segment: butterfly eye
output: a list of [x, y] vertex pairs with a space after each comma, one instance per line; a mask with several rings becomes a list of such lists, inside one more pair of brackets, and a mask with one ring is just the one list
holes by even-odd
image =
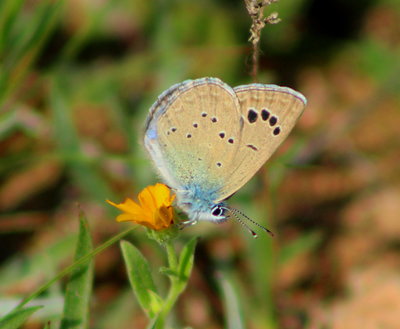
[[223, 209], [219, 206], [215, 206], [212, 210], [211, 214], [214, 216], [218, 217], [223, 215], [224, 211], [224, 209]]

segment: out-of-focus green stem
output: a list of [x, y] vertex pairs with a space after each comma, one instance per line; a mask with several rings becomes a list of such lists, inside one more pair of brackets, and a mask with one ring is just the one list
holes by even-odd
[[[182, 281], [180, 277], [171, 275], [170, 278], [171, 283], [169, 291], [164, 303], [163, 307], [157, 318], [155, 322], [150, 328], [161, 329], [165, 328], [166, 319], [171, 310], [175, 304], [179, 296], [183, 291], [186, 285], [186, 281]], [[169, 266], [169, 269], [173, 272], [177, 274], [178, 272], [178, 257], [175, 249], [171, 240], [165, 243]]]
[[82, 257], [72, 264], [67, 267], [56, 275], [56, 276], [39, 288], [29, 296], [22, 300], [20, 304], [16, 307], [15, 311], [16, 310], [21, 308], [29, 302], [37, 297], [55, 282], [71, 272], [78, 266], [92, 258], [99, 253], [110, 246], [114, 243], [118, 241], [136, 228], [137, 227], [132, 227], [122, 232], [111, 238], [99, 246], [88, 254]]
[[167, 241], [165, 244], [165, 246], [167, 254], [169, 266], [170, 269], [175, 271], [178, 267], [178, 264], [177, 255], [173, 245], [172, 241]]

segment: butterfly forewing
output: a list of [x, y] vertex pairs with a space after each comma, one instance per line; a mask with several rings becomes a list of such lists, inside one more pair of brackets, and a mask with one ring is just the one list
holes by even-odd
[[304, 109], [306, 101], [303, 95], [289, 88], [272, 85], [251, 84], [234, 88], [240, 104], [241, 117], [243, 121], [238, 149], [233, 160], [229, 177], [220, 191], [220, 201], [230, 196], [246, 183], [260, 168], [270, 157], [291, 131]]

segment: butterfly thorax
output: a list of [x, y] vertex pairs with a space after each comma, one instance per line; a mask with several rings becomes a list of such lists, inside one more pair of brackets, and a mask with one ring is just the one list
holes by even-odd
[[177, 204], [188, 216], [190, 221], [196, 221], [203, 220], [217, 222], [222, 222], [226, 220], [223, 208], [225, 207], [225, 203], [221, 202], [215, 202], [217, 199], [217, 194], [215, 190], [202, 188], [198, 185], [192, 184], [189, 186], [185, 186], [183, 189], [177, 190]]

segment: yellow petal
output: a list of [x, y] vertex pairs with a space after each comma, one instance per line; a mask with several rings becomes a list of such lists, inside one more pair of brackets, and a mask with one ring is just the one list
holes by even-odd
[[171, 195], [170, 190], [166, 185], [159, 183], [155, 185], [146, 187], [138, 194], [139, 204], [128, 198], [123, 203], [117, 204], [111, 201], [107, 200], [108, 203], [125, 212], [117, 217], [117, 221], [121, 222], [126, 221], [131, 221], [155, 230], [161, 230], [169, 227], [173, 222], [173, 210], [171, 205], [175, 198], [175, 195]]
[[129, 198], [126, 198], [124, 202], [119, 204], [117, 204], [111, 201], [107, 200], [107, 202], [117, 208], [126, 213], [128, 213], [134, 215], [141, 214], [143, 213], [143, 209], [135, 202]]
[[125, 213], [118, 215], [116, 219], [117, 222], [134, 221], [134, 217], [133, 219], [132, 215]]
[[141, 207], [146, 211], [151, 213], [157, 208], [157, 204], [153, 194], [154, 190], [154, 186], [148, 186], [139, 193], [138, 197], [140, 204]]
[[166, 207], [164, 206], [163, 206], [159, 208], [159, 210], [158, 215], [163, 226], [167, 227], [170, 226], [173, 221], [173, 210], [171, 206]]
[[165, 185], [163, 184], [157, 183], [155, 186], [154, 192], [155, 201], [156, 199], [157, 208], [159, 208], [164, 205], [167, 206], [171, 205], [170, 189]]

